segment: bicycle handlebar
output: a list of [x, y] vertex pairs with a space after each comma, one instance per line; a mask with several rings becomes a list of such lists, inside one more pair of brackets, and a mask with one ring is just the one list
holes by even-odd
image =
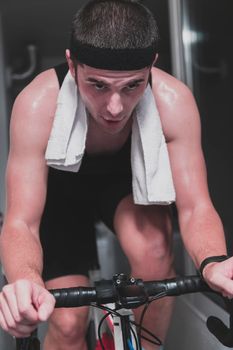
[[[51, 294], [56, 298], [56, 308], [67, 307], [75, 307], [91, 305], [93, 303], [101, 304], [112, 303], [117, 303], [122, 305], [122, 298], [125, 298], [125, 303], [124, 307], [127, 307], [127, 304], [130, 299], [128, 298], [134, 298], [136, 303], [135, 307], [137, 307], [136, 299], [139, 298], [139, 303], [144, 302], [141, 298], [150, 297], [163, 293], [163, 296], [176, 296], [194, 292], [213, 291], [199, 276], [189, 276], [185, 277], [181, 277], [158, 281], [148, 281], [144, 282], [141, 280], [136, 280], [132, 278], [126, 283], [119, 279], [116, 280], [116, 284], [113, 280], [104, 280], [97, 282], [95, 287], [76, 287], [50, 290]], [[134, 307], [131, 303], [130, 308]], [[121, 274], [116, 276], [125, 276]]]
[[[188, 276], [162, 280], [145, 282], [139, 279], [129, 278], [123, 274], [119, 274], [114, 276], [112, 280], [103, 280], [95, 283], [95, 287], [78, 287], [50, 290], [51, 294], [55, 297], [56, 301], [55, 308], [68, 307], [72, 307], [87, 306], [93, 304], [100, 305], [110, 303], [115, 303], [118, 308], [134, 308], [151, 301], [155, 298], [167, 296], [176, 296], [189, 293], [204, 292], [215, 292], [204, 282], [200, 276]], [[207, 321], [207, 326], [210, 332], [224, 345], [231, 348], [233, 347], [233, 302], [224, 297], [230, 317], [229, 328], [220, 320], [216, 317], [210, 316]], [[17, 349], [29, 349], [30, 344], [30, 337], [23, 339], [17, 339]]]
[[[189, 293], [204, 292], [215, 292], [203, 280], [200, 276], [188, 276], [156, 281], [147, 281], [145, 282], [139, 279], [129, 278], [129, 280], [124, 274], [114, 275], [113, 280], [105, 280], [98, 282], [96, 282], [95, 287], [82, 287], [59, 289], [49, 290], [56, 299], [56, 308], [65, 307], [74, 307], [91, 305], [93, 303], [97, 304], [116, 303], [117, 307], [134, 308], [146, 303], [150, 300], [149, 297], [177, 296]], [[210, 316], [207, 321], [207, 326], [210, 332], [224, 345], [228, 347], [233, 347], [233, 304], [229, 300], [225, 300], [230, 314], [230, 328], [227, 327], [222, 321], [215, 317]]]

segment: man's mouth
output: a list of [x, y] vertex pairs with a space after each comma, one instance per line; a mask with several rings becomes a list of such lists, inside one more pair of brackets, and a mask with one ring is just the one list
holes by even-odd
[[114, 122], [112, 123], [117, 122], [121, 122], [124, 118], [117, 119], [113, 118], [115, 119], [105, 118], [103, 117], [104, 120], [108, 122]]

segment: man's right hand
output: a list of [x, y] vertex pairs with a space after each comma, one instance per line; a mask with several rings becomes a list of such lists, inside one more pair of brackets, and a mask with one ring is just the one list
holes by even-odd
[[55, 304], [55, 299], [45, 288], [38, 284], [27, 280], [19, 280], [11, 284], [4, 286], [0, 295], [0, 326], [7, 332], [16, 337], [28, 337], [37, 327], [38, 323], [48, 320], [48, 319], [53, 311]]

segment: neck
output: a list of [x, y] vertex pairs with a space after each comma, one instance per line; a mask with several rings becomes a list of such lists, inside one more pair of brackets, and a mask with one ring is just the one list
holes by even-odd
[[116, 151], [121, 148], [126, 141], [131, 131], [132, 122], [132, 118], [128, 121], [124, 128], [119, 133], [115, 134], [111, 134], [103, 130], [99, 126], [90, 115], [88, 125], [88, 129], [86, 141], [86, 149], [88, 153], [111, 153]]

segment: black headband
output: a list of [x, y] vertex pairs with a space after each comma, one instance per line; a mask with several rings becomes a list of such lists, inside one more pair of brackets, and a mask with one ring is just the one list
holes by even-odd
[[119, 71], [138, 70], [143, 68], [152, 65], [155, 58], [156, 52], [155, 44], [145, 48], [119, 49], [103, 48], [99, 48], [89, 45], [83, 44], [79, 42], [75, 42], [75, 45], [70, 45], [72, 46], [71, 53], [75, 59], [79, 62], [87, 65], [94, 68], [109, 70], [121, 70]]

